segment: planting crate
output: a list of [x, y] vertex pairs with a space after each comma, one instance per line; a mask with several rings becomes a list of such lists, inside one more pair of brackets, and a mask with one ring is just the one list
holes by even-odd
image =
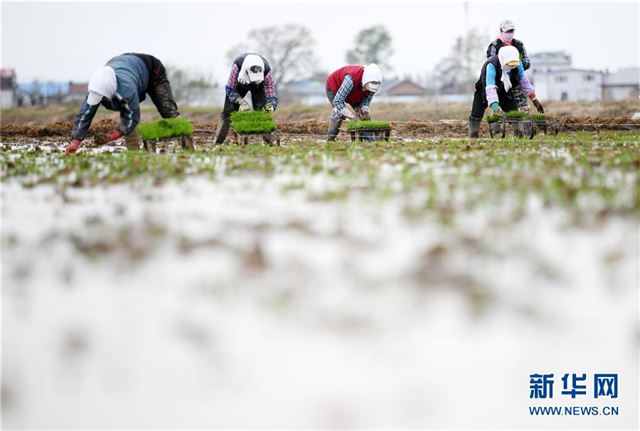
[[361, 140], [359, 141], [370, 140], [382, 140], [389, 141], [391, 130], [390, 122], [386, 121], [377, 121], [365, 120], [363, 121], [352, 121], [347, 124], [347, 131], [350, 133], [351, 141]]
[[491, 115], [486, 119], [489, 124], [489, 133], [492, 138], [497, 137], [506, 138], [507, 130], [511, 129], [512, 133], [517, 137], [527, 137], [532, 138], [534, 134], [532, 121], [528, 119], [528, 115], [526, 112], [518, 111], [510, 111], [503, 115]]
[[245, 111], [243, 112], [235, 112], [231, 114], [231, 126], [234, 136], [234, 142], [238, 145], [241, 141], [245, 146], [250, 142], [251, 138], [258, 138], [264, 142], [271, 145], [275, 144], [280, 146], [280, 136], [277, 132], [277, 126], [270, 113], [263, 111]]
[[530, 116], [533, 123], [534, 136], [538, 131], [542, 131], [545, 135], [550, 134], [557, 135], [559, 128], [558, 122], [553, 120], [547, 119], [544, 114], [534, 114]]
[[490, 115], [487, 119], [489, 126], [489, 133], [492, 138], [497, 137], [505, 138], [509, 128], [516, 137], [524, 137], [533, 138], [538, 130], [542, 130], [545, 134], [551, 133], [557, 136], [558, 130], [557, 122], [546, 119], [544, 115], [540, 114], [529, 115], [528, 113], [520, 111], [512, 111], [502, 115]]
[[175, 118], [162, 119], [139, 125], [138, 130], [142, 139], [144, 148], [151, 152], [155, 152], [157, 147], [158, 142], [165, 141], [172, 139], [179, 139], [182, 148], [193, 150], [194, 148], [192, 137], [193, 131], [193, 127], [191, 122], [186, 120]]

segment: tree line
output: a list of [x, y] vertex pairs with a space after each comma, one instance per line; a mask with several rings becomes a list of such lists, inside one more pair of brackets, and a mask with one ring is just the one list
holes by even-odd
[[[276, 85], [284, 84], [303, 78], [326, 75], [329, 71], [321, 70], [314, 49], [316, 43], [308, 27], [296, 24], [286, 24], [281, 26], [270, 26], [251, 30], [243, 43], [234, 46], [226, 52], [229, 65], [237, 55], [244, 52], [257, 52], [269, 60]], [[472, 92], [481, 65], [486, 59], [484, 55], [484, 48], [487, 41], [477, 29], [472, 29], [465, 35], [461, 35], [456, 39], [447, 56], [438, 62], [432, 70], [412, 78], [424, 85], [431, 94], [455, 94]], [[374, 62], [381, 66], [388, 76], [392, 76], [394, 70], [390, 60], [394, 52], [392, 36], [383, 24], [361, 29], [354, 39], [353, 48], [346, 50], [345, 61], [349, 64], [366, 64]], [[216, 87], [212, 76], [174, 67], [168, 65], [168, 73], [178, 101], [188, 104], [201, 90]]]

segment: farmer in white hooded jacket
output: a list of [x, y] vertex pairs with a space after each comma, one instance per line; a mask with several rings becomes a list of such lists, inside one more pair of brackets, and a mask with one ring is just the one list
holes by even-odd
[[[347, 65], [335, 71], [328, 76], [326, 84], [326, 94], [333, 107], [328, 133], [328, 142], [336, 139], [340, 126], [345, 119], [353, 120], [357, 117], [362, 120], [370, 120], [370, 110], [369, 105], [374, 95], [378, 91], [383, 80], [382, 71], [378, 65], [372, 63], [366, 66], [356, 65]], [[355, 115], [346, 107], [347, 103], [355, 109]]]
[[76, 117], [71, 134], [72, 141], [66, 148], [66, 154], [74, 153], [79, 149], [82, 138], [84, 139], [100, 104], [107, 109], [120, 112], [120, 123], [117, 129], [104, 136], [96, 136], [96, 141], [103, 143], [110, 142], [125, 136], [128, 149], [140, 149], [140, 138], [135, 130], [140, 120], [140, 104], [148, 93], [162, 118], [172, 118], [180, 115], [168, 80], [165, 68], [159, 59], [147, 54], [127, 53], [113, 58], [94, 73], [89, 82], [87, 95]]
[[486, 108], [490, 107], [496, 113], [515, 110], [528, 110], [525, 99], [522, 106], [518, 106], [518, 102], [514, 97], [513, 87], [519, 87], [523, 94], [530, 99], [540, 114], [544, 112], [543, 106], [537, 99], [534, 88], [524, 71], [518, 50], [512, 46], [504, 46], [498, 50], [498, 55], [490, 57], [483, 65], [479, 79], [476, 83], [472, 109], [469, 118], [469, 136], [476, 139], [479, 135], [480, 124]]
[[[250, 109], [248, 102], [243, 98], [250, 92], [254, 111], [264, 109], [269, 112], [274, 112], [277, 107], [278, 101], [269, 63], [265, 58], [257, 54], [246, 53], [237, 57], [233, 62], [228, 82], [225, 88], [225, 103], [218, 124], [215, 137], [215, 144], [221, 144], [225, 141], [230, 125], [230, 119], [231, 113], [239, 110], [245, 111]], [[264, 137], [266, 142], [269, 137]]]

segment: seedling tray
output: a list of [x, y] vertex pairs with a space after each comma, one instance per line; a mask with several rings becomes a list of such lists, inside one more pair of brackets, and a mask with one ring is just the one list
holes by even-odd
[[534, 130], [534, 134], [539, 131], [543, 131], [545, 135], [548, 134], [557, 135], [559, 130], [559, 124], [557, 121], [544, 119], [545, 120], [539, 120], [533, 119]]
[[192, 122], [177, 118], [169, 118], [167, 119], [162, 119], [142, 124], [138, 128], [143, 144], [144, 148], [151, 152], [155, 152], [158, 143], [174, 139], [178, 139], [183, 149], [194, 149], [192, 137], [193, 129]]
[[348, 123], [347, 130], [350, 133], [351, 141], [361, 140], [359, 141], [370, 140], [389, 140], [392, 128], [388, 121], [374, 121], [366, 120], [364, 121], [356, 121]]
[[235, 112], [231, 114], [231, 127], [234, 134], [234, 142], [237, 144], [241, 142], [246, 145], [255, 137], [260, 139], [265, 143], [272, 144], [275, 142], [278, 146], [280, 143], [280, 136], [277, 132], [277, 126], [270, 113], [263, 111], [245, 111], [243, 112]]
[[530, 139], [534, 137], [538, 130], [542, 130], [546, 134], [551, 133], [557, 136], [558, 130], [557, 122], [551, 120], [541, 119], [545, 117], [533, 116], [525, 116], [511, 115], [507, 114], [497, 118], [493, 115], [487, 118], [489, 125], [489, 133], [492, 138], [496, 137], [505, 138], [509, 129], [518, 138], [526, 137]]
[[240, 133], [233, 130], [234, 140], [234, 144], [242, 144], [246, 145], [253, 141], [260, 142], [261, 139], [263, 143], [271, 145], [280, 145], [280, 135], [277, 131], [264, 133]]

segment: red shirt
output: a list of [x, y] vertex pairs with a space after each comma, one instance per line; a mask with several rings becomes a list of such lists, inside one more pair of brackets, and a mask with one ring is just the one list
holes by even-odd
[[358, 105], [367, 97], [369, 92], [362, 87], [362, 78], [364, 70], [364, 66], [358, 65], [347, 65], [331, 73], [327, 79], [327, 87], [335, 94], [337, 94], [339, 89], [343, 82], [346, 74], [350, 75], [354, 83], [354, 88], [348, 96], [345, 101], [351, 105]]

